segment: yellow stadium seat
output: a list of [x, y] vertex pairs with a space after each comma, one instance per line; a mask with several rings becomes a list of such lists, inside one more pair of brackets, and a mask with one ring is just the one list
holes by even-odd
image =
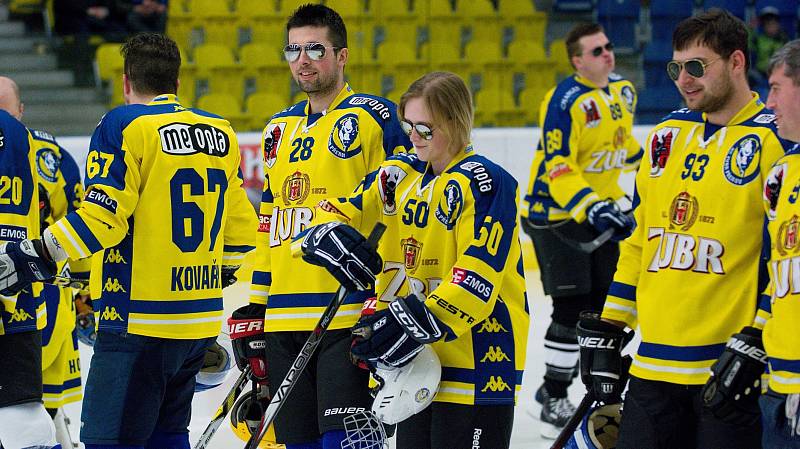
[[306, 93], [302, 91], [297, 91], [293, 96], [291, 100], [291, 105], [294, 105], [302, 101], [304, 101], [308, 100], [308, 97]]
[[319, 4], [324, 2], [321, 0], [278, 0], [280, 8], [279, 11], [287, 18], [299, 7], [305, 4], [312, 3]]
[[489, 0], [458, 0], [456, 3], [456, 10], [462, 14], [467, 27], [470, 31], [471, 40], [496, 40], [499, 45], [502, 35], [501, 21], [500, 17]]
[[512, 76], [511, 65], [502, 57], [500, 43], [496, 41], [486, 41], [476, 40], [469, 43], [465, 50], [465, 60], [470, 62], [470, 73], [481, 78], [481, 89], [491, 88], [510, 89]]
[[535, 22], [546, 20], [546, 13], [536, 10], [533, 0], [499, 0], [498, 7], [498, 12], [504, 23], [511, 24], [519, 24]]
[[389, 20], [394, 21], [402, 21], [408, 23], [414, 22], [418, 17], [419, 8], [412, 9], [412, 4], [416, 3], [409, 0], [397, 0], [392, 2], [384, 1], [372, 1], [370, 5], [370, 11], [378, 22], [385, 23]]
[[547, 91], [547, 90], [534, 86], [536, 87], [528, 87], [521, 92], [519, 98], [519, 104], [524, 112], [525, 121], [527, 126], [539, 126], [539, 114], [541, 103]]
[[536, 87], [541, 90], [547, 90], [555, 86], [559, 70], [555, 67], [545, 64], [546, 65], [533, 66], [528, 70], [524, 72], [525, 76], [525, 84], [526, 88]]
[[288, 99], [288, 93], [291, 89], [294, 82], [288, 69], [281, 71], [270, 71], [263, 74], [255, 79], [255, 83], [249, 86], [250, 88], [249, 92], [276, 92], [286, 96]]
[[568, 56], [564, 39], [556, 39], [551, 42], [549, 49], [549, 62], [562, 72], [571, 72], [572, 70], [571, 64]]
[[[284, 95], [285, 91], [276, 91], [266, 92], [257, 92], [247, 97], [245, 105], [245, 112], [248, 117], [250, 130], [262, 130], [269, 120], [271, 116], [289, 106], [288, 101], [288, 95]], [[281, 92], [280, 94], [274, 92]]]
[[383, 75], [379, 64], [374, 62], [370, 63], [361, 63], [357, 65], [349, 65], [345, 72], [348, 82], [355, 91], [375, 95], [381, 95], [383, 90]]
[[267, 44], [258, 42], [246, 44], [239, 51], [240, 63], [243, 67], [244, 73], [246, 77], [256, 77], [265, 73], [274, 71], [287, 72], [287, 66], [280, 49]]
[[235, 7], [235, 14], [242, 18], [275, 19], [282, 21], [286, 21], [286, 17], [279, 11], [277, 0], [238, 0]]
[[325, 4], [340, 14], [344, 21], [348, 25], [354, 21], [359, 21], [370, 20], [372, 15], [367, 12], [366, 3], [364, 0], [326, 0]]
[[184, 49], [179, 47], [181, 58], [181, 66], [179, 76], [179, 82], [178, 95], [182, 105], [189, 107], [193, 106], [196, 95], [196, 79], [197, 69], [194, 63], [190, 61], [185, 52]]
[[427, 62], [430, 70], [444, 70], [453, 72], [462, 76], [468, 71], [469, 64], [460, 57], [460, 52], [455, 43], [441, 42], [433, 42], [422, 47], [422, 60]]
[[547, 58], [544, 47], [541, 43], [527, 40], [514, 40], [509, 46], [507, 60], [513, 67], [515, 71], [525, 71], [533, 67], [539, 67], [547, 64]]
[[199, 98], [197, 102], [197, 108], [220, 116], [228, 120], [235, 129], [244, 129], [247, 125], [247, 117], [242, 112], [239, 102], [233, 97], [229, 95], [217, 93], [210, 93]]
[[108, 82], [113, 78], [117, 77], [121, 77], [123, 70], [123, 58], [120, 52], [121, 44], [115, 43], [105, 43], [98, 46], [95, 56], [95, 71], [97, 79]]
[[396, 89], [389, 92], [385, 95], [385, 99], [386, 98], [398, 105], [399, 105], [400, 100], [402, 95], [406, 90], [407, 89]]
[[515, 104], [511, 91], [506, 89], [502, 90], [498, 89], [482, 89], [475, 94], [475, 122], [477, 126], [520, 126], [524, 121], [524, 115], [522, 109]]
[[414, 8], [421, 17], [426, 18], [429, 22], [434, 23], [439, 19], [450, 20], [461, 19], [462, 15], [460, 11], [453, 10], [450, 0], [414, 0]]
[[204, 79], [208, 82], [209, 91], [213, 93], [226, 93], [238, 98], [242, 97], [244, 89], [243, 74], [242, 67], [234, 61], [233, 55], [230, 49], [220, 44], [206, 44], [198, 46], [194, 50], [194, 62], [197, 69], [197, 78]]

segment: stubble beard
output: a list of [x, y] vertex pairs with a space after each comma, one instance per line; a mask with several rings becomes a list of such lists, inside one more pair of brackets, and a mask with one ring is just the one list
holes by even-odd
[[322, 77], [318, 71], [318, 78], [314, 81], [302, 81], [296, 80], [297, 83], [301, 90], [307, 94], [312, 95], [327, 95], [333, 90], [336, 84], [336, 75], [334, 74], [327, 78]]
[[723, 109], [734, 95], [731, 77], [727, 74], [715, 85], [718, 94], [711, 93], [706, 88], [704, 98], [701, 99], [696, 106], [689, 109], [705, 113], [713, 113]]

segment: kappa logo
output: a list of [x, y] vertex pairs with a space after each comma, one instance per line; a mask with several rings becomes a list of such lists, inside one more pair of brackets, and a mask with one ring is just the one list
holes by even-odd
[[103, 290], [108, 292], [115, 293], [119, 292], [126, 293], [126, 291], [117, 278], [107, 278], [104, 286]]
[[739, 139], [730, 149], [724, 161], [723, 170], [726, 179], [734, 185], [744, 185], [754, 180], [759, 175], [759, 165], [757, 161], [760, 159], [761, 142], [759, 136], [752, 134]]
[[106, 306], [100, 316], [100, 319], [104, 320], [113, 321], [123, 321], [122, 316], [117, 312], [115, 307], [111, 306]]
[[103, 263], [116, 264], [125, 264], [127, 263], [124, 258], [123, 258], [119, 249], [112, 249], [107, 250], [106, 256]]
[[34, 317], [22, 309], [14, 309], [12, 313], [10, 318], [9, 323], [26, 321], [28, 320], [32, 320]]
[[487, 361], [492, 362], [511, 361], [507, 354], [503, 352], [501, 346], [489, 346], [488, 350], [480, 361], [481, 362], [485, 362]]
[[481, 392], [485, 392], [489, 391], [493, 392], [510, 391], [511, 389], [510, 385], [503, 380], [501, 376], [490, 376], [490, 378], [481, 391]]
[[263, 147], [263, 156], [266, 164], [270, 169], [275, 164], [277, 157], [277, 152], [281, 142], [286, 124], [284, 121], [279, 123], [270, 123], [267, 128], [264, 134]]
[[777, 214], [776, 210], [784, 176], [788, 168], [787, 162], [786, 162], [773, 166], [768, 175], [764, 186], [763, 199], [768, 204], [768, 219], [771, 221], [775, 219]]
[[52, 149], [48, 148], [41, 148], [36, 155], [36, 165], [38, 174], [44, 179], [52, 183], [57, 182], [57, 176], [60, 166], [60, 160]]
[[173, 123], [160, 127], [158, 131], [160, 136], [162, 149], [164, 153], [175, 155], [189, 155], [197, 153], [202, 153], [210, 156], [223, 157], [228, 154], [230, 147], [230, 140], [227, 134], [218, 128], [202, 123], [198, 124]]
[[359, 124], [357, 114], [346, 114], [339, 118], [334, 125], [328, 141], [328, 150], [335, 156], [341, 159], [348, 159], [360, 153], [361, 149], [359, 137]]
[[478, 330], [478, 333], [484, 333], [482, 332], [493, 333], [505, 333], [508, 331], [498, 322], [497, 318], [491, 317], [483, 321], [482, 327]]

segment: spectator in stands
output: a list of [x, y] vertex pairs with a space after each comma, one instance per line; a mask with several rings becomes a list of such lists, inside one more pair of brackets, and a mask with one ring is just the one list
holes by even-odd
[[133, 33], [140, 32], [149, 32], [164, 33], [166, 28], [167, 6], [167, 0], [133, 0], [133, 5], [132, 9], [128, 15], [127, 22], [129, 31]]
[[759, 11], [757, 28], [751, 33], [751, 59], [754, 63], [749, 73], [749, 77], [753, 88], [762, 94], [766, 94], [769, 63], [771, 56], [789, 40], [781, 26], [778, 9], [773, 6], [766, 6]]
[[128, 33], [127, 22], [128, 14], [132, 7], [128, 1], [122, 0], [89, 0], [86, 13], [89, 31], [92, 34], [100, 34], [106, 41], [117, 42], [123, 42]]

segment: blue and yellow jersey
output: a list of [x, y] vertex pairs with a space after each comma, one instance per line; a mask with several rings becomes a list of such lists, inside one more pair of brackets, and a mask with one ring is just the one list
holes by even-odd
[[769, 221], [768, 225], [771, 254], [769, 265], [770, 275], [770, 287], [767, 291], [770, 299], [771, 315], [764, 326], [763, 339], [769, 360], [770, 372], [769, 387], [782, 394], [800, 393], [800, 336], [797, 331], [797, 325], [800, 321], [800, 245], [798, 245], [798, 226], [800, 222], [800, 206], [797, 201], [800, 190], [800, 146], [795, 145], [785, 156], [777, 161], [766, 180], [763, 198]]
[[518, 237], [517, 214], [518, 185], [515, 179], [499, 166], [468, 148], [455, 157], [439, 175], [434, 175], [428, 165], [412, 154], [394, 156], [365, 178], [354, 194], [347, 198], [330, 198], [319, 205], [320, 213], [314, 222], [344, 221], [366, 233], [378, 220], [388, 226], [377, 249], [385, 262], [375, 284], [379, 310], [385, 308], [396, 298], [414, 293], [426, 297], [425, 304], [445, 326], [446, 338], [432, 345], [442, 362], [442, 377], [436, 401], [464, 404], [490, 405], [513, 404], [522, 383], [529, 326], [529, 313], [526, 296], [523, 264]]
[[722, 352], [729, 337], [754, 321], [759, 305], [759, 294], [766, 285], [765, 215], [760, 206], [762, 187], [772, 165], [785, 151], [773, 125], [774, 117], [754, 95], [753, 99], [723, 126], [708, 123], [704, 114], [683, 109], [671, 113], [648, 136], [645, 159], [637, 174], [634, 207], [635, 231], [621, 246], [621, 254], [603, 311], [602, 317], [624, 322], [632, 328], [639, 323], [642, 341], [631, 368], [631, 374], [641, 378], [687, 385], [705, 383], [709, 376], [709, 368]]
[[636, 169], [642, 156], [642, 151], [632, 134], [633, 120], [637, 98], [636, 91], [630, 82], [612, 74], [607, 87], [599, 88], [588, 80], [576, 74], [561, 82], [547, 93], [541, 105], [540, 114], [541, 139], [534, 155], [527, 193], [523, 200], [521, 215], [541, 223], [571, 218], [580, 223], [586, 219], [586, 207], [599, 200], [624, 198], [625, 193], [618, 183], [623, 170]]
[[227, 120], [200, 110], [187, 109], [179, 104], [174, 94], [156, 96], [150, 103], [121, 106], [105, 114], [92, 137], [86, 163], [86, 192], [81, 206], [48, 228], [72, 260], [93, 255], [91, 284], [100, 330], [166, 338], [191, 339], [218, 336], [223, 314], [221, 272], [222, 265], [238, 265], [244, 253], [254, 248], [256, 217], [242, 186], [238, 141]]
[[[35, 155], [31, 135], [23, 124], [5, 111], [0, 110], [0, 243], [38, 238], [40, 234], [39, 205]], [[45, 326], [46, 314], [44, 303], [40, 295], [42, 283], [35, 283], [31, 288], [13, 297], [0, 296], [0, 335], [38, 330]]]
[[[307, 228], [314, 216], [314, 206], [326, 197], [348, 195], [365, 175], [379, 166], [388, 156], [411, 148], [410, 141], [399, 126], [395, 105], [384, 98], [355, 93], [346, 84], [325, 112], [311, 114], [305, 100], [273, 116], [264, 129], [262, 143], [265, 165], [265, 180], [260, 207], [260, 222], [250, 296], [250, 303], [266, 304], [266, 328], [270, 331], [303, 331], [312, 330], [340, 284], [323, 268], [312, 266], [291, 256], [290, 245], [293, 238]], [[349, 328], [357, 321], [366, 294], [358, 293], [346, 299], [330, 326], [331, 329]]]

